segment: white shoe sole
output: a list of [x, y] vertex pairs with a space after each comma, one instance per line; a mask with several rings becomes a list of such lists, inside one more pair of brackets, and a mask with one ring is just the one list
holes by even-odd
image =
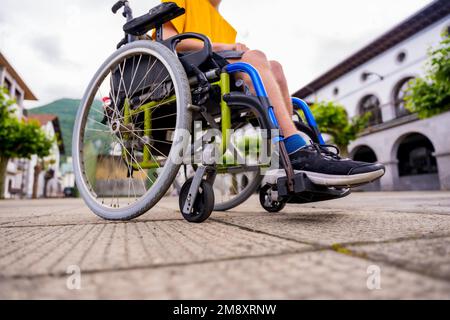
[[[294, 171], [294, 174], [305, 173], [312, 182], [317, 185], [321, 185], [331, 187], [351, 187], [360, 185], [372, 182], [380, 178], [385, 174], [385, 170], [381, 169], [373, 172], [351, 175], [329, 175], [320, 173], [305, 171]], [[285, 172], [282, 168], [278, 170], [274, 170], [267, 172], [266, 177], [268, 183], [275, 184], [278, 178], [285, 176]]]

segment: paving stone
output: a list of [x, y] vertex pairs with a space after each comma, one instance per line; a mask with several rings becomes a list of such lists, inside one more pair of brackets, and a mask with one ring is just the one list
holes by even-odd
[[277, 214], [267, 214], [257, 219], [250, 216], [243, 216], [235, 217], [231, 215], [226, 217], [215, 217], [216, 220], [250, 229], [268, 233], [308, 243], [330, 246], [339, 243], [364, 242], [370, 241], [374, 242], [401, 238], [445, 235], [450, 234], [450, 216], [433, 214], [418, 214], [398, 212], [394, 213], [379, 211], [369, 212], [353, 210], [332, 209], [313, 212], [309, 209], [300, 206], [293, 210]]
[[1, 229], [2, 247], [0, 251], [0, 276], [5, 277], [28, 275], [60, 274], [65, 272], [68, 266], [77, 265], [86, 270], [108, 270], [172, 264], [189, 263], [203, 261], [292, 252], [311, 249], [311, 247], [292, 241], [288, 241], [267, 235], [257, 234], [234, 227], [212, 222], [199, 225], [192, 225], [182, 221], [167, 221], [74, 225], [58, 227], [31, 227], [16, 229], [12, 232], [6, 228]]
[[[415, 192], [388, 192], [368, 193], [357, 192], [352, 194], [348, 197], [336, 200], [302, 205], [302, 207], [312, 208], [355, 210], [361, 212], [370, 212], [374, 213], [382, 211], [394, 213], [399, 212], [414, 213], [439, 214], [450, 215], [450, 197], [448, 192], [421, 191]], [[286, 210], [289, 212], [296, 209], [297, 205], [288, 205]]]
[[67, 277], [45, 277], [34, 279], [14, 279], [0, 282], [0, 298], [27, 298], [98, 299], [230, 299], [450, 299], [450, 284], [383, 264], [379, 265], [381, 272], [381, 290], [369, 290], [367, 286], [367, 270], [372, 262], [331, 252], [312, 252], [300, 254], [291, 254], [283, 256], [233, 260], [162, 268], [116, 271], [81, 274], [81, 290], [68, 290], [66, 285]]
[[[450, 192], [411, 193], [357, 193], [341, 200], [303, 205], [289, 205], [281, 214], [268, 214], [260, 207], [256, 196], [227, 213], [214, 213], [207, 223], [195, 225], [184, 222], [178, 210], [177, 198], [171, 197], [165, 198], [148, 213], [130, 222], [107, 222], [95, 216], [80, 199], [4, 201], [0, 203], [0, 298], [65, 298], [240, 299], [352, 299], [357, 298], [450, 299]], [[66, 284], [68, 267], [73, 265], [81, 267], [83, 289], [79, 291], [68, 290]], [[380, 266], [382, 289], [372, 291], [367, 288], [367, 268], [372, 265]]]
[[[86, 207], [81, 199], [69, 200], [66, 206], [59, 200], [44, 200], [35, 201], [25, 200], [21, 201], [20, 210], [11, 205], [0, 208], [0, 227], [15, 227], [38, 226], [53, 226], [87, 224], [102, 224], [107, 222], [94, 214]], [[161, 203], [154, 207], [146, 213], [134, 220], [135, 221], [177, 220], [183, 220], [181, 213], [179, 211], [177, 198], [173, 197], [164, 198]], [[226, 217], [230, 215], [237, 216], [263, 216], [264, 212], [251, 213], [245, 208], [254, 207], [253, 201], [251, 204], [242, 206], [244, 210], [225, 212], [227, 213], [218, 212], [214, 212], [212, 216], [221, 217]], [[13, 204], [12, 200], [7, 202]], [[33, 204], [38, 204], [34, 208]], [[14, 202], [17, 206], [18, 202]]]
[[439, 238], [400, 241], [392, 243], [386, 243], [358, 246], [350, 246], [349, 249], [358, 254], [363, 254], [370, 259], [377, 261], [385, 261], [403, 268], [416, 271], [436, 277], [450, 280], [450, 238]]

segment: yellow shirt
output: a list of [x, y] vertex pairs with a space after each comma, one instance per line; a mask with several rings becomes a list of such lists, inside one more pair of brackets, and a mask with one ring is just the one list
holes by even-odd
[[208, 0], [162, 0], [162, 2], [175, 2], [180, 7], [185, 8], [186, 12], [185, 14], [171, 21], [178, 33], [193, 32], [203, 34], [209, 37], [213, 43], [219, 43], [234, 44], [236, 41], [237, 32], [220, 14], [210, 3]]

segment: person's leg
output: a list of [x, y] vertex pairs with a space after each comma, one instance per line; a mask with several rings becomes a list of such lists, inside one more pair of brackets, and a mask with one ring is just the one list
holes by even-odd
[[288, 85], [283, 69], [282, 65], [277, 61], [269, 61], [270, 66], [277, 83], [279, 86], [283, 97], [285, 102], [285, 106], [287, 106], [287, 111], [291, 116], [293, 113], [293, 107], [290, 93], [289, 92]]
[[[260, 74], [274, 108], [276, 116], [285, 137], [285, 144], [293, 167], [296, 172], [304, 172], [315, 183], [319, 185], [334, 186], [350, 186], [363, 184], [380, 178], [385, 172], [384, 166], [380, 164], [373, 164], [354, 161], [347, 159], [341, 159], [338, 155], [333, 153], [325, 147], [313, 146], [306, 146], [306, 142], [300, 136], [292, 120], [292, 105], [286, 80], [280, 64], [275, 62], [269, 62], [264, 54], [259, 51], [248, 51], [244, 55], [241, 61], [246, 62], [252, 65], [258, 70]], [[249, 87], [252, 87], [249, 77], [240, 75]], [[232, 62], [238, 62], [234, 60]]]
[[[282, 91], [272, 70], [271, 65], [263, 52], [256, 50], [251, 50], [246, 52], [240, 61], [248, 63], [257, 69], [262, 79], [273, 107], [283, 135], [287, 138], [299, 133], [292, 120], [292, 110], [290, 113], [286, 111], [293, 108], [290, 106], [286, 105], [286, 99]], [[248, 76], [243, 76], [244, 79], [247, 85], [252, 86], [252, 84]], [[237, 62], [237, 60], [233, 60], [233, 62]]]

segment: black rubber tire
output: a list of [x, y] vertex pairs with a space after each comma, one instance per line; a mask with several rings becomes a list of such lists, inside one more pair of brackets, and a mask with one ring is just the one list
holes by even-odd
[[184, 219], [191, 223], [201, 223], [207, 220], [210, 216], [214, 208], [214, 191], [210, 183], [206, 180], [202, 180], [199, 191], [192, 209], [192, 214], [184, 214], [183, 211], [184, 205], [189, 193], [189, 190], [193, 181], [193, 178], [189, 178], [184, 184], [181, 189], [179, 198], [179, 202], [180, 212], [182, 212]]
[[270, 185], [266, 185], [261, 188], [259, 195], [259, 198], [261, 206], [268, 212], [271, 213], [277, 213], [284, 209], [285, 205], [286, 207], [286, 202], [282, 201], [271, 201], [271, 204], [268, 206], [266, 203], [266, 196], [268, 196], [268, 191], [272, 188]]

